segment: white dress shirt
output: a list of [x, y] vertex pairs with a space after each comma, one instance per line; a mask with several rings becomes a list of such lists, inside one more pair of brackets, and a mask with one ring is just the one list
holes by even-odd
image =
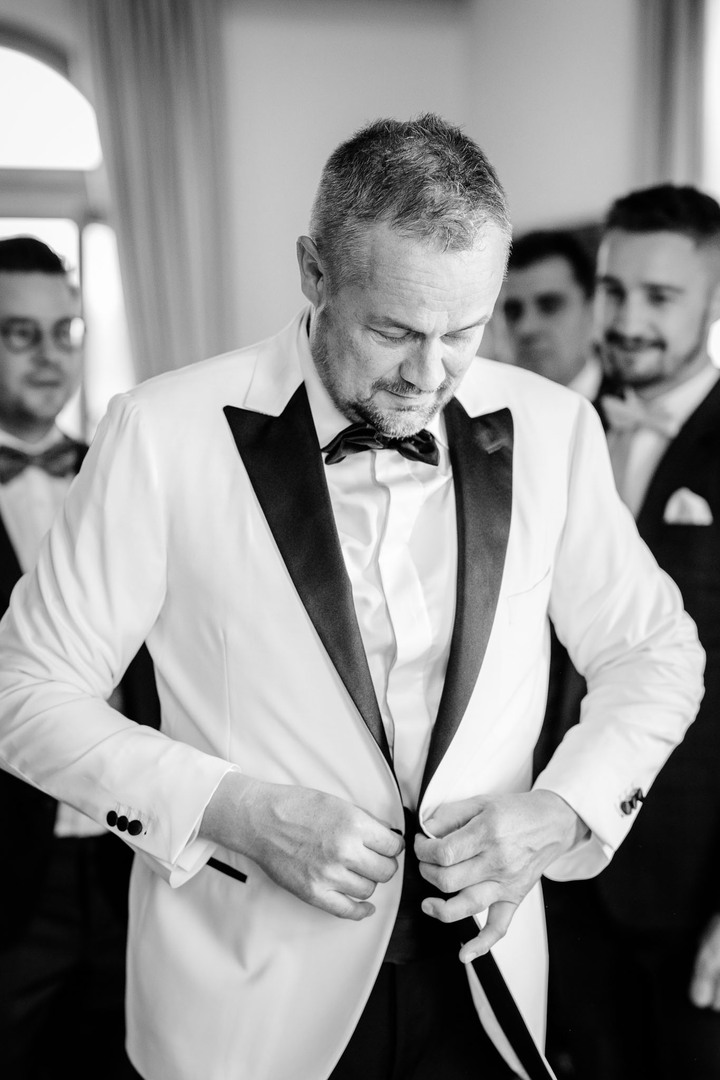
[[[17, 476], [5, 484], [0, 484], [0, 513], [23, 574], [32, 569], [37, 559], [42, 541], [62, 503], [72, 480], [71, 476], [57, 478], [41, 468], [29, 465]], [[105, 831], [87, 816], [65, 804], [59, 803], [54, 832], [58, 836], [79, 836], [100, 835]], [[53, 446], [65, 437], [56, 425], [41, 441], [28, 443], [0, 430], [0, 445], [5, 445], [29, 454], [39, 454]], [[119, 700], [112, 703], [119, 707]]]
[[569, 388], [579, 393], [588, 400], [593, 401], [598, 394], [602, 380], [603, 374], [601, 362], [597, 356], [591, 354], [582, 368], [568, 384]]
[[[362, 451], [326, 468], [326, 477], [344, 560], [351, 582], [355, 608], [375, 690], [405, 805], [415, 810], [432, 728], [436, 717], [444, 683], [455, 612], [457, 548], [454, 490], [444, 423], [438, 415], [427, 426], [437, 440], [440, 457], [438, 467], [410, 460], [390, 449]], [[306, 338], [300, 357], [312, 414], [321, 448], [350, 423], [347, 418], [336, 408], [317, 374]]]
[[[0, 512], [23, 573], [35, 566], [41, 542], [62, 503], [72, 478], [52, 476], [44, 470], [30, 465], [12, 480], [0, 486]], [[0, 445], [4, 445], [31, 455], [40, 454], [62, 440], [64, 434], [55, 426], [40, 442], [28, 443], [0, 430]]]
[[[608, 443], [619, 494], [636, 518], [642, 505], [651, 479], [672, 438], [656, 430], [643, 427], [631, 433], [609, 430]], [[668, 417], [676, 431], [685, 423], [711, 390], [720, 375], [718, 368], [709, 362], [706, 366], [688, 380], [653, 398], [650, 407]]]

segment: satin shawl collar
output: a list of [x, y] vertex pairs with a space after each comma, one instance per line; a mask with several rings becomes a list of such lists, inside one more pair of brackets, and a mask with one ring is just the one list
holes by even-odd
[[283, 412], [277, 417], [229, 406], [224, 411], [254, 490], [290, 576], [316, 630], [340, 677], [369, 729], [390, 764], [390, 753], [356, 617], [350, 581], [346, 571], [324, 474], [324, 466], [304, 385], [293, 394]]
[[637, 519], [638, 528], [644, 536], [652, 532], [656, 521], [661, 518], [668, 494], [688, 483], [688, 459], [697, 453], [699, 447], [705, 440], [717, 442], [720, 437], [720, 381], [718, 381], [687, 420], [665, 451], [651, 479]]
[[511, 519], [513, 428], [512, 416], [508, 408], [471, 418], [457, 399], [453, 399], [444, 410], [455, 487], [458, 541], [458, 567], [455, 622], [444, 686], [430, 743], [421, 789], [420, 800], [455, 735], [473, 692], [484, 657], [495, 615], [505, 560]]

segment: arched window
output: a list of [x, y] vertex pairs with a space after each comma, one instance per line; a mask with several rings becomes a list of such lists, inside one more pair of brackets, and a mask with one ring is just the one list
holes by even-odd
[[91, 437], [112, 395], [130, 387], [135, 381], [121, 288], [115, 234], [106, 219], [106, 206], [96, 193], [104, 190], [102, 154], [93, 107], [67, 77], [63, 58], [41, 43], [21, 41], [3, 34], [0, 27], [0, 99], [13, 105], [0, 111], [0, 237], [28, 233], [48, 243], [66, 260], [81, 288], [87, 331], [83, 385], [76, 399], [68, 405], [59, 422], [73, 434]]
[[0, 111], [0, 168], [94, 170], [102, 163], [102, 155], [94, 110], [87, 100], [68, 79], [47, 64], [21, 51], [0, 45], [0, 99], [13, 105]]

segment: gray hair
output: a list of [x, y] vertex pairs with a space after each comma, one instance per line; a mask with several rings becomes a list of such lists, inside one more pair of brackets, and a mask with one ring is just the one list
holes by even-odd
[[364, 272], [362, 238], [369, 225], [383, 222], [404, 235], [424, 241], [442, 251], [459, 251], [472, 249], [482, 228], [492, 223], [510, 239], [511, 230], [505, 193], [490, 162], [478, 145], [455, 126], [430, 112], [410, 121], [378, 119], [358, 131], [335, 150], [324, 167], [311, 212], [310, 233], [325, 264], [331, 286], [336, 288]]

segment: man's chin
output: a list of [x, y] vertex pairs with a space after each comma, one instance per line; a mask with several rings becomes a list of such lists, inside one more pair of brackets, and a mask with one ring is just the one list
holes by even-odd
[[425, 428], [428, 423], [436, 414], [440, 408], [439, 404], [432, 407], [414, 408], [410, 407], [393, 409], [373, 410], [368, 413], [367, 418], [378, 431], [391, 438], [403, 438], [414, 434]]
[[611, 371], [621, 382], [631, 385], [641, 385], [650, 384], [662, 377], [661, 355], [659, 351], [647, 351], [641, 354], [612, 356], [610, 366]]

